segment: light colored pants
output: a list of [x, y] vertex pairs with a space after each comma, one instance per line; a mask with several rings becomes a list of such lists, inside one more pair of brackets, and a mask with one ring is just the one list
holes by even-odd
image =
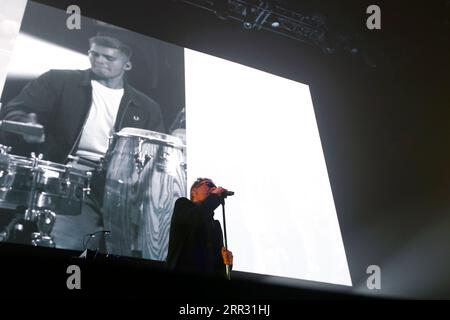
[[[80, 215], [65, 215], [63, 213], [57, 213], [52, 231], [50, 233], [55, 243], [56, 248], [78, 250], [83, 251], [86, 249], [94, 250], [98, 249], [102, 250], [101, 245], [103, 234], [101, 233], [96, 233], [94, 237], [88, 236], [103, 229], [102, 212], [94, 200], [88, 195], [83, 202]], [[69, 163], [74, 167], [83, 170], [89, 170], [91, 168], [75, 163]]]
[[95, 237], [90, 237], [89, 235], [101, 230], [103, 230], [101, 212], [97, 209], [93, 200], [88, 198], [82, 206], [81, 214], [73, 216], [69, 215], [57, 214], [53, 228], [50, 234], [55, 242], [56, 248], [76, 250], [84, 251], [86, 249], [94, 250], [101, 249], [101, 240], [104, 234], [100, 233], [95, 234]]

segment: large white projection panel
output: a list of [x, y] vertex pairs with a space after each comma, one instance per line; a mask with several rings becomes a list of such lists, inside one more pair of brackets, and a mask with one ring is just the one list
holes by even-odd
[[[310, 93], [308, 86], [235, 63], [186, 49], [185, 53], [187, 133], [188, 186], [198, 177], [211, 177], [217, 184], [236, 192], [234, 196], [226, 199], [226, 219], [229, 249], [234, 253], [234, 270], [345, 285], [352, 285], [319, 135]], [[215, 217], [221, 221], [222, 211], [220, 207], [215, 211]]]

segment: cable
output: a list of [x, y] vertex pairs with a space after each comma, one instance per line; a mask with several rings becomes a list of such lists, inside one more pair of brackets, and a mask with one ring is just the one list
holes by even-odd
[[[98, 233], [110, 234], [110, 230], [100, 230], [90, 234], [86, 234], [83, 238], [83, 251], [87, 250], [87, 246], [89, 242], [90, 239], [96, 237], [94, 236]], [[88, 237], [88, 239], [86, 242], [86, 237]]]

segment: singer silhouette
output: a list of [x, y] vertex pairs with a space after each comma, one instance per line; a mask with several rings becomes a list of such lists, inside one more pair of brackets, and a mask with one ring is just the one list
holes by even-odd
[[191, 200], [184, 197], [177, 199], [172, 217], [169, 239], [169, 246], [167, 260], [167, 267], [171, 270], [184, 273], [198, 273], [211, 275], [215, 276], [226, 277], [226, 270], [225, 263], [231, 267], [233, 258], [231, 251], [225, 250], [223, 244], [223, 236], [221, 227], [219, 221], [214, 219], [214, 211], [220, 204], [227, 195], [231, 192], [221, 187], [216, 187], [212, 180], [207, 178], [198, 178], [191, 187]]

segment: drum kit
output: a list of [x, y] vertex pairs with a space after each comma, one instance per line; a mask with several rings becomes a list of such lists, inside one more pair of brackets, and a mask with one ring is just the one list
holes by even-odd
[[72, 164], [62, 164], [44, 160], [42, 155], [32, 154], [28, 157], [11, 154], [11, 147], [0, 145], [0, 212], [15, 212], [15, 218], [5, 226], [0, 225], [0, 241], [12, 241], [14, 232], [23, 230], [25, 224], [33, 224], [33, 232], [26, 236], [26, 243], [37, 246], [58, 247], [51, 234], [52, 228], [59, 215], [80, 215], [83, 209], [83, 204], [95, 186], [92, 182], [97, 175], [104, 177], [100, 197], [103, 227], [110, 232], [105, 239], [107, 252], [116, 255], [131, 256], [133, 252], [140, 252], [140, 256], [147, 259], [162, 260], [166, 259], [171, 216], [175, 200], [179, 197], [186, 196], [186, 156], [184, 141], [179, 137], [136, 128], [125, 128], [110, 137], [108, 150], [100, 164], [91, 170], [83, 170]]

